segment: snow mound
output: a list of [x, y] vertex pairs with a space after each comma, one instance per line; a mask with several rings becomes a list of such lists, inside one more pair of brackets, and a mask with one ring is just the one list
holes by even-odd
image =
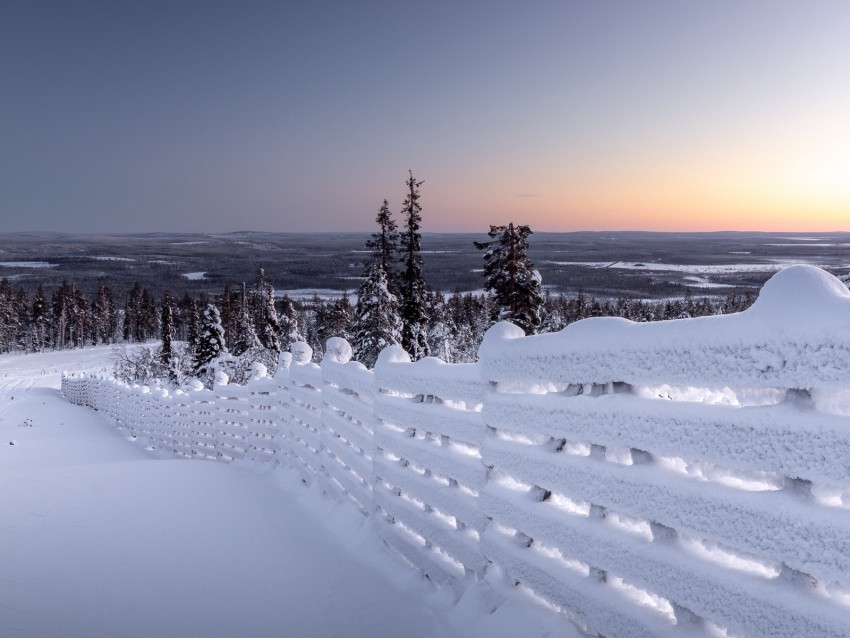
[[850, 292], [842, 282], [825, 271], [811, 266], [795, 265], [781, 271], [767, 282], [753, 307], [737, 314], [644, 323], [636, 323], [622, 318], [592, 318], [576, 322], [557, 333], [524, 337], [520, 329], [500, 322], [487, 332], [479, 353], [487, 380], [575, 383], [604, 383], [622, 381], [637, 384], [669, 383], [682, 385], [803, 388], [841, 386], [850, 363]]
[[823, 328], [847, 327], [850, 310], [850, 290], [837, 278], [817, 267], [806, 265], [795, 265], [782, 270], [765, 283], [755, 303], [745, 314], [752, 319], [765, 320], [780, 320], [784, 322], [806, 321], [806, 328], [811, 328], [813, 324]]

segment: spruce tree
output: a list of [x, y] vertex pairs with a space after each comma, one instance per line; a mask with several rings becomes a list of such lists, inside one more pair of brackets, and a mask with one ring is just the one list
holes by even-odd
[[97, 291], [91, 305], [91, 320], [92, 344], [97, 346], [97, 343], [105, 344], [112, 343], [114, 337], [117, 324], [117, 315], [111, 292], [108, 286], [102, 284]]
[[[291, 299], [285, 294], [279, 301], [280, 312], [276, 312], [276, 316], [278, 323], [277, 333], [280, 340], [277, 352], [284, 351], [289, 351], [290, 347], [293, 343], [305, 340], [299, 329], [298, 314]], [[274, 308], [274, 299], [272, 298], [272, 308]]]
[[386, 274], [380, 262], [374, 262], [359, 290], [352, 329], [352, 347], [354, 358], [368, 367], [373, 367], [381, 350], [386, 346], [399, 344], [401, 337], [401, 320], [398, 313], [398, 303], [396, 297], [390, 292]]
[[275, 304], [275, 295], [273, 286], [266, 280], [263, 268], [259, 268], [254, 290], [251, 299], [251, 313], [255, 331], [263, 347], [270, 351], [276, 356], [281, 350], [280, 338], [281, 334], [281, 329]]
[[190, 345], [193, 353], [201, 333], [201, 319], [198, 302], [194, 299], [190, 298], [186, 307], [184, 320], [186, 332], [186, 340]]
[[161, 340], [160, 357], [161, 363], [165, 366], [169, 366], [173, 355], [173, 349], [172, 342], [174, 334], [173, 315], [173, 301], [170, 294], [167, 291], [164, 295], [160, 315], [160, 336]]
[[543, 302], [540, 289], [541, 278], [527, 255], [528, 247], [528, 236], [533, 233], [527, 225], [516, 226], [512, 222], [506, 226], [491, 225], [488, 235], [492, 240], [488, 242], [474, 242], [477, 249], [484, 250], [485, 267], [484, 272], [486, 278], [485, 289], [493, 294], [498, 306], [498, 319], [511, 321], [523, 329], [528, 334], [535, 334], [540, 326], [540, 310]]
[[158, 325], [159, 319], [155, 300], [153, 296], [147, 288], [142, 291], [140, 322], [140, 328], [142, 336], [142, 340], [146, 341], [156, 338], [158, 331]]
[[218, 309], [214, 304], [209, 304], [204, 311], [201, 327], [194, 350], [193, 361], [193, 370], [196, 375], [203, 373], [211, 361], [220, 355], [227, 352], [225, 345], [225, 337]]
[[249, 309], [247, 292], [245, 284], [243, 281], [239, 306], [238, 307], [234, 334], [227, 339], [231, 344], [229, 348], [233, 355], [238, 357], [249, 351], [255, 350], [262, 347], [255, 331], [249, 315]]
[[7, 352], [11, 351], [18, 331], [18, 320], [15, 308], [14, 294], [9, 281], [6, 277], [0, 280], [0, 352]]
[[74, 334], [73, 343], [74, 347], [81, 347], [85, 345], [86, 338], [90, 333], [90, 320], [88, 303], [83, 292], [79, 289], [75, 289], [73, 295], [73, 324]]
[[374, 262], [380, 263], [387, 277], [391, 292], [396, 293], [397, 281], [395, 266], [398, 259], [397, 255], [399, 248], [399, 235], [396, 222], [392, 218], [388, 202], [385, 198], [375, 220], [379, 228], [366, 243], [366, 247], [371, 253], [371, 259], [366, 265], [365, 270], [367, 274]]
[[143, 324], [142, 319], [142, 301], [143, 295], [141, 285], [137, 281], [130, 291], [127, 303], [125, 307], [124, 328], [125, 340], [129, 341], [140, 342], [144, 340]]
[[43, 286], [39, 284], [33, 299], [31, 315], [31, 347], [34, 352], [41, 352], [48, 344], [48, 304], [44, 293]]
[[219, 306], [222, 323], [228, 343], [227, 344], [229, 351], [233, 352], [232, 341], [236, 334], [236, 325], [238, 321], [239, 313], [239, 294], [231, 290], [230, 285], [226, 283], [223, 290], [217, 301], [217, 308]]
[[426, 301], [425, 297], [426, 287], [424, 279], [421, 252], [421, 211], [419, 187], [424, 182], [415, 180], [410, 170], [410, 176], [406, 183], [408, 190], [402, 209], [403, 227], [400, 237], [403, 269], [400, 278], [399, 286], [400, 298], [400, 312], [402, 324], [401, 344], [414, 361], [429, 355], [427, 335]]
[[448, 363], [455, 363], [453, 338], [444, 295], [439, 292], [431, 292], [426, 296], [427, 302], [428, 330], [428, 341], [432, 357], [436, 356]]

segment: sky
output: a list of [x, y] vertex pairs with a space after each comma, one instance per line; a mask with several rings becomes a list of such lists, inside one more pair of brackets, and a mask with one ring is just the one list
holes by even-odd
[[592, 1], [540, 0], [533, 2], [490, 0], [253, 2], [4, 0], [0, 5], [0, 232], [35, 230], [94, 232], [370, 231], [383, 198], [400, 212], [409, 171], [422, 181], [423, 231], [485, 232], [490, 224], [525, 223], [537, 231], [610, 230], [745, 230], [850, 231], [850, 3], [845, 0]]

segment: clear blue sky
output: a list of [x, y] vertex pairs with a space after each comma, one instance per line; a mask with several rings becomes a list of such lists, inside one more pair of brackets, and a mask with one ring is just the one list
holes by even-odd
[[698, 1], [614, 1], [252, 2], [64, 2], [3, 0], [0, 15], [0, 231], [39, 229], [93, 231], [368, 230], [384, 196], [399, 210], [408, 169], [423, 180], [424, 230], [482, 230], [510, 219], [543, 230], [610, 229], [849, 229], [850, 203], [850, 2], [770, 0]]

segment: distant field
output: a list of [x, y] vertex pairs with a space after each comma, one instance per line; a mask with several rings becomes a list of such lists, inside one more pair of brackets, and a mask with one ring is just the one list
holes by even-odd
[[[137, 280], [158, 294], [167, 289], [178, 295], [186, 291], [216, 294], [225, 285], [253, 281], [257, 267], [262, 266], [278, 291], [292, 291], [295, 297], [330, 296], [343, 291], [356, 292], [362, 271], [367, 234], [343, 233], [290, 234], [245, 232], [220, 234], [69, 235], [46, 233], [0, 234], [0, 276], [31, 290], [41, 283], [50, 289], [66, 279], [88, 292], [105, 282], [121, 295]], [[850, 273], [850, 233], [652, 233], [636, 232], [582, 233], [537, 233], [532, 236], [531, 257], [542, 274], [544, 284], [555, 291], [576, 292], [582, 289], [590, 296], [660, 298], [684, 295], [687, 289], [696, 295], [727, 293], [737, 289], [755, 289], [785, 264], [806, 263], [821, 266], [842, 277]], [[481, 253], [474, 248], [473, 241], [487, 239], [483, 234], [425, 234], [423, 240], [426, 279], [433, 287], [447, 292], [481, 290], [483, 285]]]

